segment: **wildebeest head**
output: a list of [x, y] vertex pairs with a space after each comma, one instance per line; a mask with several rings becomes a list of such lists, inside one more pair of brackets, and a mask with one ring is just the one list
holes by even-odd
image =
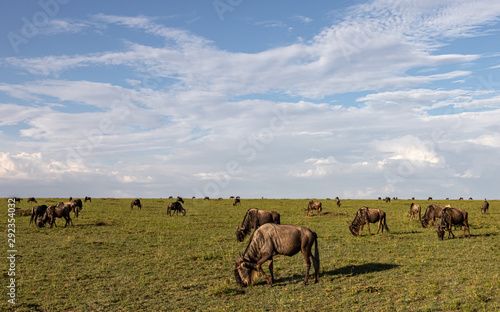
[[236, 237], [238, 242], [242, 242], [244, 239], [246, 235], [245, 234], [245, 229], [244, 225], [243, 227], [236, 226]]
[[181, 209], [179, 211], [181, 215], [181, 216], [185, 216], [186, 214], [186, 210], [185, 209], [181, 207]]
[[354, 236], [358, 236], [359, 234], [359, 228], [353, 225], [353, 223], [350, 223], [349, 225], [349, 229]]
[[238, 285], [242, 287], [248, 287], [253, 285], [253, 282], [258, 272], [257, 271], [255, 267], [249, 263], [245, 262], [242, 256], [241, 256], [236, 259], [234, 272], [235, 274], [235, 278]]
[[37, 219], [37, 225], [39, 228], [44, 227], [44, 224], [43, 217], [41, 217]]
[[445, 226], [439, 225], [435, 227], [437, 228], [438, 241], [439, 240], [443, 240], [445, 231]]

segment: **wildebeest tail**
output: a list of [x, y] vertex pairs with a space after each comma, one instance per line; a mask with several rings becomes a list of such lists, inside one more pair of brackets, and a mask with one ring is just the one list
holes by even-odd
[[383, 225], [386, 231], [389, 232], [390, 232], [390, 231], [386, 223], [386, 218], [384, 215], [384, 224]]

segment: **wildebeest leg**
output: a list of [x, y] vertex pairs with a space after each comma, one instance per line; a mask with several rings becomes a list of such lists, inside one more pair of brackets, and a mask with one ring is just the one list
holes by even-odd
[[[378, 226], [377, 234], [378, 234], [381, 228], [382, 224], [382, 219], [379, 219]], [[382, 234], [383, 232], [383, 227], [382, 229]]]
[[36, 225], [36, 218], [37, 216], [33, 214], [32, 213], [31, 218], [29, 223], [30, 227], [33, 221], [34, 218], [34, 220]]
[[371, 236], [371, 233], [369, 223], [371, 222], [367, 221], [366, 224], [369, 232], [369, 236]]
[[260, 272], [263, 276], [267, 282], [269, 286], [272, 286], [272, 279], [271, 281], [267, 275], [266, 275], [261, 266], [262, 266], [263, 263], [269, 260], [272, 261], [272, 257], [271, 255], [267, 253], [263, 253], [262, 256], [261, 260], [259, 260], [255, 266], [258, 272]]
[[273, 266], [273, 260], [272, 257], [269, 261], [268, 259], [268, 265], [271, 277], [271, 286], [274, 282]]

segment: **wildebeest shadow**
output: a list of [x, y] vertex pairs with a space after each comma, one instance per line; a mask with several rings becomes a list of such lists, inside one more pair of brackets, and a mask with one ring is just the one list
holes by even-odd
[[368, 264], [356, 265], [351, 265], [342, 267], [335, 270], [321, 273], [320, 276], [330, 276], [343, 275], [354, 276], [362, 274], [385, 271], [399, 267], [401, 265], [382, 263], [366, 263]]

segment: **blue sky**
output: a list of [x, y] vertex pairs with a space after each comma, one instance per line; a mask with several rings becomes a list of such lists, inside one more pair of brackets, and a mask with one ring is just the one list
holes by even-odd
[[26, 3], [6, 1], [0, 16], [0, 196], [147, 197], [182, 196], [296, 198], [374, 198], [384, 196], [404, 198], [451, 197], [498, 198], [496, 181], [500, 171], [497, 161], [500, 155], [500, 40], [499, 31], [500, 5], [495, 1], [320, 1], [315, 2], [226, 0], [204, 1], [146, 1], [140, 2], [45, 0]]

